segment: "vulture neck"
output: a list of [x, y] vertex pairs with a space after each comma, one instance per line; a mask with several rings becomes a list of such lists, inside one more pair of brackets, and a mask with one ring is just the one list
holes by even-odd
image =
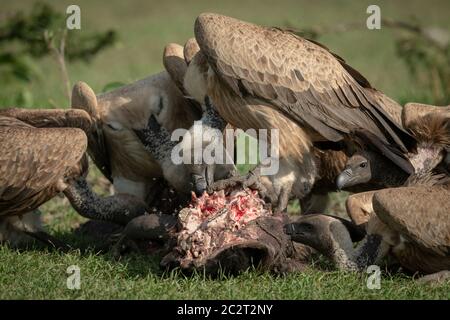
[[171, 153], [173, 149], [177, 144], [177, 142], [170, 139], [170, 133], [163, 128], [158, 132], [151, 132], [147, 134], [145, 141], [145, 149], [150, 152], [159, 165], [164, 166], [167, 161], [171, 161]]
[[71, 204], [78, 213], [84, 217], [95, 220], [101, 220], [113, 222], [124, 225], [125, 224], [135, 217], [144, 214], [147, 210], [147, 206], [137, 198], [124, 194], [119, 194], [107, 197], [100, 197], [92, 191], [85, 178], [81, 177], [71, 182], [64, 191], [64, 193], [69, 200]]
[[209, 105], [204, 112], [201, 119], [202, 123], [202, 125], [206, 126], [223, 131], [225, 128], [227, 123], [225, 121], [220, 115], [214, 108], [212, 105]]
[[367, 235], [354, 249], [353, 244], [348, 233], [344, 235], [341, 234], [337, 235], [333, 235], [333, 238], [331, 252], [331, 258], [336, 266], [341, 270], [354, 271], [363, 271], [366, 267], [375, 263], [382, 257], [384, 253], [381, 236], [372, 234]]

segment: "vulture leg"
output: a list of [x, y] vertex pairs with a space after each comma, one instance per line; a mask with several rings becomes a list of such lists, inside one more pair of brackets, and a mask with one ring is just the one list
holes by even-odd
[[120, 258], [122, 253], [128, 246], [134, 251], [139, 251], [139, 248], [134, 240], [147, 240], [162, 241], [166, 242], [170, 237], [171, 232], [176, 228], [177, 220], [175, 216], [163, 214], [149, 214], [137, 217], [130, 221], [119, 236], [119, 238], [112, 250], [113, 255], [116, 259]]
[[101, 220], [113, 222], [121, 225], [125, 225], [134, 218], [148, 212], [147, 205], [139, 199], [131, 195], [125, 194], [119, 194], [107, 197], [100, 197], [93, 192], [84, 177], [81, 177], [69, 183], [64, 193], [76, 211], [81, 215], [87, 218], [95, 220]]
[[424, 276], [418, 279], [417, 280], [418, 283], [423, 284], [441, 284], [447, 281], [450, 281], [450, 271], [446, 270], [442, 271]]
[[290, 182], [290, 184], [282, 186], [280, 190], [280, 191], [277, 202], [276, 212], [282, 212], [286, 210], [287, 208], [291, 193], [292, 188], [292, 184]]

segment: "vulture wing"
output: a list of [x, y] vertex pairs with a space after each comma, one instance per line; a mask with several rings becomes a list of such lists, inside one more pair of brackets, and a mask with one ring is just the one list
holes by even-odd
[[170, 43], [164, 48], [163, 59], [163, 64], [166, 70], [177, 87], [186, 98], [186, 103], [188, 103], [192, 108], [198, 112], [201, 112], [201, 107], [198, 102], [193, 99], [189, 98], [186, 93], [184, 86], [184, 78], [186, 73], [187, 67], [187, 63], [184, 56], [184, 50], [185, 48], [180, 45], [174, 43]]
[[93, 125], [93, 121], [90, 115], [86, 111], [79, 109], [34, 109], [12, 108], [0, 110], [0, 116], [11, 117], [37, 128], [57, 128], [68, 127], [81, 129], [87, 133], [91, 132]]
[[195, 38], [191, 38], [185, 43], [183, 51], [184, 58], [187, 64], [189, 64], [195, 55], [200, 49], [197, 42]]
[[220, 78], [237, 94], [244, 98], [249, 96], [264, 101], [302, 126], [309, 126], [329, 141], [340, 141], [347, 134], [357, 128], [364, 128], [387, 142], [392, 142], [406, 152], [402, 138], [406, 140], [411, 138], [391, 117], [383, 108], [382, 100], [375, 96], [377, 91], [372, 89], [368, 81], [358, 72], [323, 46], [290, 33], [276, 28], [266, 28], [221, 15], [205, 13], [198, 17], [195, 24], [195, 37], [209, 64]]
[[184, 48], [180, 45], [173, 43], [169, 43], [171, 44], [166, 45], [164, 49], [163, 58], [163, 64], [165, 68], [174, 82], [181, 92], [185, 92], [183, 85], [184, 77], [187, 68], [187, 64], [184, 58], [184, 54], [183, 52]]
[[111, 165], [105, 140], [102, 129], [102, 110], [99, 109], [97, 98], [93, 90], [85, 83], [80, 81], [75, 84], [72, 91], [71, 102], [71, 108], [75, 110], [81, 109], [86, 111], [90, 116], [93, 122], [93, 128], [88, 135], [88, 152], [93, 161], [107, 179], [112, 183], [112, 172]]
[[403, 109], [402, 116], [402, 120], [405, 128], [409, 128], [413, 124], [421, 121], [425, 116], [429, 115], [434, 114], [445, 119], [450, 119], [450, 106], [440, 106], [442, 107], [437, 106], [418, 103], [407, 103]]
[[17, 205], [33, 197], [38, 193], [52, 186], [74, 166], [78, 164], [87, 149], [87, 140], [86, 135], [82, 130], [75, 128], [35, 128], [14, 118], [0, 117], [0, 159], [0, 212], [7, 210], [11, 205]]
[[406, 238], [414, 242], [423, 248], [443, 256], [450, 256], [450, 221], [449, 217], [450, 207], [450, 191], [440, 187], [425, 187], [418, 186], [414, 187], [406, 187], [386, 189], [376, 192], [373, 199], [373, 208], [378, 217], [391, 228], [399, 233]]

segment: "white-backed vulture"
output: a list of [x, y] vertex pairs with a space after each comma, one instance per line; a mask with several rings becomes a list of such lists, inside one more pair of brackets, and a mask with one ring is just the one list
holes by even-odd
[[[224, 179], [237, 172], [231, 158], [229, 160], [230, 164], [223, 164], [207, 166], [199, 165], [194, 162], [195, 154], [194, 143], [192, 139], [186, 139], [186, 134], [181, 142], [171, 141], [171, 137], [170, 132], [160, 125], [156, 117], [152, 115], [146, 127], [142, 129], [134, 130], [146, 149], [158, 163], [162, 169], [164, 177], [172, 187], [183, 195], [190, 195], [192, 191], [200, 193], [207, 187], [207, 181], [198, 181], [206, 176], [209, 184], [213, 183], [216, 180]], [[206, 106], [201, 121], [201, 125], [203, 133], [203, 144], [213, 143], [215, 139], [222, 139], [222, 131], [225, 126], [221, 118], [216, 116], [216, 113], [211, 106]], [[190, 163], [174, 163], [174, 159], [172, 159], [172, 154], [178, 143], [180, 143], [180, 149], [183, 153], [187, 150], [192, 150]], [[202, 186], [202, 190], [195, 189], [199, 186]], [[193, 133], [193, 129], [188, 132]], [[202, 144], [201, 147], [207, 147]], [[206, 170], [205, 174], [202, 170]]]
[[[341, 141], [356, 128], [364, 127], [386, 141], [392, 142], [404, 151], [402, 139], [409, 140], [400, 125], [400, 106], [371, 87], [366, 79], [342, 60], [322, 46], [276, 28], [265, 28], [216, 14], [201, 14], [195, 22], [195, 34], [200, 50], [194, 57], [189, 65], [184, 82], [185, 90], [198, 101], [202, 101], [208, 95], [219, 114], [230, 124], [241, 129], [280, 129], [280, 170], [276, 175], [270, 177], [275, 191], [279, 198], [278, 210], [284, 210], [291, 193], [300, 199], [310, 193], [318, 174], [312, 151], [313, 142], [328, 141]], [[403, 160], [402, 165], [409, 169], [409, 164]]]
[[405, 133], [392, 119], [382, 106], [369, 83], [364, 77], [323, 46], [276, 28], [266, 28], [221, 15], [206, 13], [199, 16], [195, 23], [195, 35], [202, 55], [191, 62], [203, 75], [207, 85], [204, 94], [210, 96], [220, 114], [230, 123], [243, 124], [236, 126], [246, 128], [248, 124], [244, 116], [249, 112], [256, 112], [263, 106], [273, 108], [295, 122], [305, 130], [310, 141], [340, 141], [354, 129], [364, 128], [386, 142], [394, 141], [402, 150], [406, 150], [403, 141], [398, 137], [408, 137]]
[[[55, 239], [44, 233], [40, 225], [37, 210], [39, 206], [52, 198], [58, 193], [64, 193], [76, 211], [86, 218], [105, 220], [124, 224], [133, 218], [146, 212], [148, 207], [139, 199], [130, 195], [120, 195], [102, 198], [93, 193], [85, 178], [88, 170], [87, 158], [85, 154], [87, 146], [87, 137], [92, 131], [92, 119], [84, 110], [45, 110], [7, 109], [0, 111], [0, 146], [3, 151], [0, 157], [0, 207], [1, 229], [5, 232], [0, 236], [4, 241], [16, 239], [15, 233], [23, 232], [45, 242], [50, 245], [64, 246]], [[21, 217], [27, 215], [25, 219]]]
[[[96, 164], [109, 179], [113, 182], [116, 193], [131, 194], [149, 203], [155, 190], [156, 178], [162, 177], [162, 172], [159, 165], [145, 149], [133, 130], [145, 127], [151, 114], [157, 116], [162, 125], [170, 132], [178, 128], [189, 128], [195, 120], [199, 118], [200, 114], [178, 88], [174, 79], [168, 72], [162, 72], [107, 93], [96, 95], [87, 84], [80, 82], [74, 86], [72, 96], [72, 108], [78, 108], [86, 110], [95, 121], [96, 130], [89, 137], [88, 152]], [[178, 60], [172, 59], [163, 62], [169, 70], [177, 70], [177, 67], [167, 67]], [[167, 55], [174, 56], [174, 51], [166, 51]]]
[[[64, 128], [38, 129], [9, 115], [25, 115], [20, 109], [0, 110], [0, 147], [2, 151], [0, 155], [0, 203], [1, 239], [3, 243], [7, 241], [14, 245], [21, 245], [28, 240], [24, 233], [41, 240], [50, 245], [65, 247], [60, 242], [44, 232], [40, 219], [40, 213], [35, 210], [65, 188], [65, 180], [81, 174], [86, 170], [86, 163], [82, 161], [87, 144], [86, 136], [82, 130], [75, 128]], [[90, 119], [85, 112], [79, 111], [77, 117], [81, 126], [89, 126]], [[52, 110], [52, 114], [61, 113], [56, 110]], [[32, 120], [36, 118], [26, 116]]]
[[370, 265], [379, 263], [383, 257], [390, 253], [394, 255], [403, 267], [412, 272], [419, 272], [427, 274], [435, 274], [427, 277], [427, 281], [450, 277], [450, 220], [448, 215], [450, 208], [448, 200], [450, 196], [449, 184], [429, 186], [419, 185], [423, 182], [419, 178], [414, 186], [384, 189], [376, 192], [373, 197], [373, 209], [376, 214], [371, 217], [367, 225], [367, 236], [354, 248], [347, 225], [332, 217], [319, 214], [300, 217], [296, 222], [286, 226], [286, 232], [291, 235], [293, 240], [311, 246], [331, 259], [339, 269], [356, 271], [363, 270]]
[[[409, 126], [405, 126], [417, 140], [416, 146], [406, 155], [413, 167], [416, 175], [421, 175], [431, 172], [449, 174], [449, 169], [447, 161], [450, 145], [450, 115], [447, 107], [438, 107], [429, 105], [408, 103], [405, 107], [402, 117]], [[409, 175], [399, 168], [391, 161], [383, 155], [383, 145], [369, 137], [367, 141], [361, 144], [362, 149], [354, 154], [347, 162], [345, 168], [336, 181], [339, 188], [346, 188], [369, 183], [377, 189], [402, 186], [406, 183]], [[356, 224], [366, 223], [372, 211], [372, 198], [374, 191], [364, 192], [349, 196], [346, 203], [348, 214]], [[366, 143], [374, 141], [374, 144]]]
[[[332, 258], [343, 269], [360, 269], [377, 262], [391, 251], [404, 267], [414, 272], [433, 273], [450, 269], [450, 225], [448, 200], [450, 196], [450, 178], [446, 167], [441, 166], [445, 161], [447, 151], [450, 144], [450, 119], [446, 112], [435, 112], [435, 107], [429, 106], [428, 113], [423, 112], [425, 107], [421, 104], [419, 112], [414, 113], [410, 104], [406, 111], [415, 119], [410, 119], [408, 127], [418, 141], [414, 151], [408, 155], [416, 171], [411, 176], [405, 177], [397, 167], [387, 171], [389, 161], [379, 153], [373, 152], [356, 155], [348, 161], [352, 163], [344, 177], [351, 183], [365, 182], [369, 180], [376, 180], [382, 185], [393, 187], [403, 185], [399, 188], [391, 188], [354, 195], [355, 204], [349, 206], [349, 215], [356, 224], [366, 224], [367, 237], [354, 251], [351, 242], [342, 227], [338, 228], [328, 217], [318, 216], [309, 219], [305, 217], [299, 225], [288, 227], [290, 233], [297, 235], [297, 240], [313, 244], [320, 250]], [[318, 228], [324, 232], [320, 235], [306, 232], [307, 224], [313, 229]], [[319, 249], [318, 238], [327, 238]], [[440, 272], [436, 277], [440, 279], [444, 276]], [[323, 231], [326, 224], [327, 231]], [[378, 169], [374, 170], [375, 165]]]

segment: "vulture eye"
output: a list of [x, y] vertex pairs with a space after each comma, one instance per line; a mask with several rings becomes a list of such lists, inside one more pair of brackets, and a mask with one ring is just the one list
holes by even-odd
[[366, 162], [364, 162], [360, 164], [361, 169], [362, 168], [365, 168], [366, 166]]

